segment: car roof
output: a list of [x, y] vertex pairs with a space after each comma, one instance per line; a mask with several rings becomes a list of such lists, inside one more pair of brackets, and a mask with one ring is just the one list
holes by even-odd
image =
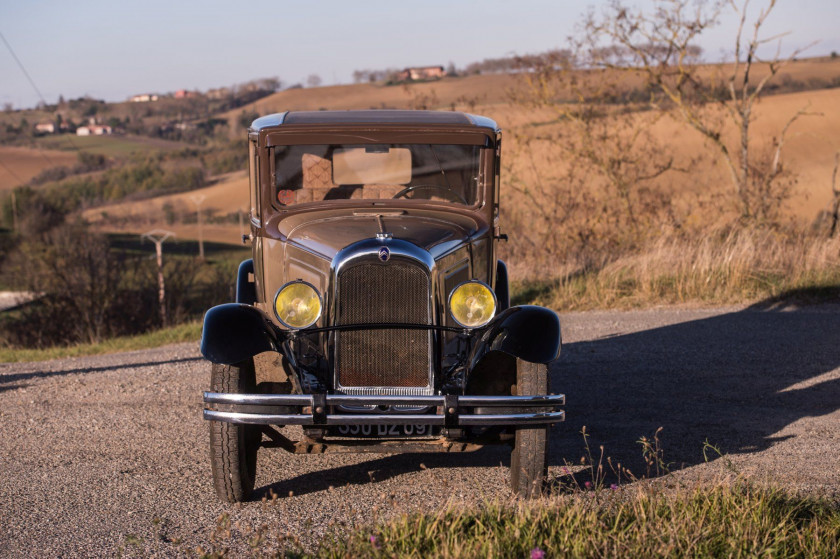
[[494, 120], [481, 116], [453, 111], [401, 110], [326, 110], [324, 111], [293, 111], [269, 115], [254, 120], [251, 126], [251, 131], [256, 132], [269, 127], [281, 127], [285, 125], [349, 125], [353, 126], [364, 125], [386, 126], [397, 125], [444, 126], [488, 128], [498, 132], [499, 128]]

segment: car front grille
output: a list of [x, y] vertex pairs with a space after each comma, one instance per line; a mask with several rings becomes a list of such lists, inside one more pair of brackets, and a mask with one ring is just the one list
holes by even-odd
[[[369, 393], [373, 387], [389, 389], [381, 392], [403, 394], [426, 392], [418, 389], [430, 388], [431, 350], [431, 334], [428, 329], [384, 329], [345, 331], [337, 333], [337, 373], [338, 387], [349, 393]], [[393, 259], [384, 264], [379, 262], [357, 265], [342, 271], [337, 278], [336, 325], [401, 323], [406, 324], [431, 324], [428, 273], [421, 267], [409, 262]]]

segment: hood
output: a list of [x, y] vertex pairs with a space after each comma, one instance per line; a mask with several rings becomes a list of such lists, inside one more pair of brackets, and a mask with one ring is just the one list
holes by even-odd
[[486, 230], [476, 219], [462, 213], [450, 212], [418, 212], [402, 210], [354, 210], [348, 209], [343, 211], [329, 210], [296, 214], [285, 219], [278, 215], [268, 223], [269, 233], [277, 232], [280, 238], [331, 260], [339, 250], [353, 243], [366, 239], [374, 238], [380, 232], [389, 233], [396, 239], [407, 241], [431, 253], [435, 259]]

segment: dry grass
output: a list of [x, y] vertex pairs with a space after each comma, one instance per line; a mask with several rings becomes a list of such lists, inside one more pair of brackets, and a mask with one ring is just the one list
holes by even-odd
[[295, 533], [277, 538], [265, 527], [243, 534], [249, 548], [235, 552], [230, 548], [239, 529], [226, 514], [221, 516], [208, 549], [181, 549], [182, 553], [208, 558], [235, 556], [266, 557], [386, 558], [465, 558], [512, 557], [538, 559], [566, 557], [836, 557], [840, 538], [840, 510], [836, 504], [811, 498], [794, 497], [781, 490], [742, 481], [664, 491], [652, 483], [575, 492], [529, 502], [488, 502], [474, 509], [453, 505], [443, 510], [405, 515], [383, 523], [351, 528], [350, 533], [335, 531], [313, 552], [304, 549]]
[[380, 527], [356, 532], [349, 537], [326, 544], [315, 555], [321, 557], [521, 557], [526, 558], [567, 557], [824, 557], [835, 556], [840, 539], [840, 510], [835, 506], [815, 500], [793, 498], [778, 490], [742, 484], [661, 493], [651, 488], [576, 493], [566, 497], [515, 506], [489, 504], [476, 511], [454, 509], [404, 517]]
[[[396, 108], [401, 109], [413, 107], [418, 99], [423, 98], [436, 100], [431, 109], [449, 109], [452, 104], [463, 105], [465, 100], [475, 100], [479, 106], [491, 106], [506, 103], [508, 90], [515, 85], [518, 76], [509, 74], [489, 74], [463, 77], [450, 77], [437, 81], [409, 85], [407, 89], [403, 85], [386, 86], [379, 84], [338, 85], [316, 88], [284, 90], [245, 106], [230, 111], [221, 116], [233, 119], [238, 117], [243, 111], [256, 112], [262, 115], [289, 110]], [[827, 58], [802, 59], [784, 69], [780, 78], [804, 82], [811, 80], [831, 80], [840, 74], [840, 61]], [[766, 71], [762, 64], [756, 64], [753, 79], [760, 79]], [[725, 72], [729, 66], [710, 65], [704, 75], [720, 68]], [[630, 85], [642, 85], [640, 77], [638, 82]]]
[[801, 234], [786, 234], [764, 230], [738, 230], [725, 234], [711, 234], [691, 239], [665, 236], [639, 251], [618, 258], [594, 269], [576, 273], [571, 269], [555, 268], [558, 276], [548, 281], [528, 277], [514, 284], [514, 297], [517, 302], [533, 301], [560, 310], [603, 308], [626, 308], [660, 304], [721, 304], [763, 301], [770, 302], [807, 303], [823, 301], [840, 302], [840, 238], [830, 239]]
[[[827, 209], [831, 198], [831, 179], [835, 155], [840, 149], [840, 113], [835, 108], [840, 102], [840, 88], [767, 96], [756, 107], [752, 126], [755, 154], [762, 157], [769, 148], [772, 139], [798, 110], [806, 109], [808, 114], [799, 119], [789, 130], [782, 154], [783, 165], [797, 177], [792, 199], [784, 207], [785, 213], [807, 223], [813, 222], [820, 211]], [[651, 135], [673, 158], [674, 171], [663, 174], [650, 184], [667, 194], [679, 208], [682, 219], [689, 223], [708, 222], [707, 206], [721, 207], [723, 199], [734, 192], [727, 171], [721, 162], [715, 160], [700, 134], [672, 118], [659, 118], [650, 128]], [[568, 129], [564, 123], [551, 120], [557, 117], [545, 111], [526, 111], [512, 107], [488, 107], [486, 113], [497, 120], [506, 132], [502, 158], [504, 166], [502, 180], [504, 190], [512, 177], [524, 186], [539, 182], [558, 182], [566, 168], [575, 162], [558, 160], [558, 149], [550, 139]], [[732, 125], [725, 127], [724, 141], [736, 146], [736, 131]], [[616, 129], [620, 129], [623, 117], [610, 117]], [[591, 181], [590, 189], [604, 189], [597, 181]], [[713, 110], [714, 118], [724, 118], [720, 110]]]

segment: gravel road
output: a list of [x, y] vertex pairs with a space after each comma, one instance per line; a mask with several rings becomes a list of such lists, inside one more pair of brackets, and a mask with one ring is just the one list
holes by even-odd
[[[272, 535], [296, 534], [310, 547], [324, 533], [398, 512], [435, 509], [451, 501], [467, 502], [506, 497], [508, 453], [499, 447], [469, 454], [291, 456], [275, 449], [259, 452], [258, 494], [279, 496], [234, 507], [218, 503], [211, 487], [207, 427], [201, 418], [201, 393], [209, 381], [208, 366], [200, 358], [195, 344], [182, 344], [150, 350], [28, 364], [0, 364], [0, 556], [48, 556], [181, 555], [198, 546], [208, 547], [219, 516], [226, 513], [234, 524], [230, 545], [243, 550], [244, 532], [266, 525]], [[689, 478], [722, 471], [723, 459], [703, 462], [703, 441], [717, 445], [742, 473], [770, 479], [798, 491], [840, 499], [840, 306], [824, 305], [793, 310], [757, 306], [706, 310], [657, 309], [644, 311], [563, 314], [564, 352], [552, 369], [553, 388], [568, 395], [567, 422], [553, 429], [550, 474], [557, 476], [566, 461], [577, 463], [582, 455], [581, 427], [586, 425], [594, 448], [604, 444], [607, 454], [642, 474], [638, 438], [661, 428], [665, 456], [678, 476]]]

